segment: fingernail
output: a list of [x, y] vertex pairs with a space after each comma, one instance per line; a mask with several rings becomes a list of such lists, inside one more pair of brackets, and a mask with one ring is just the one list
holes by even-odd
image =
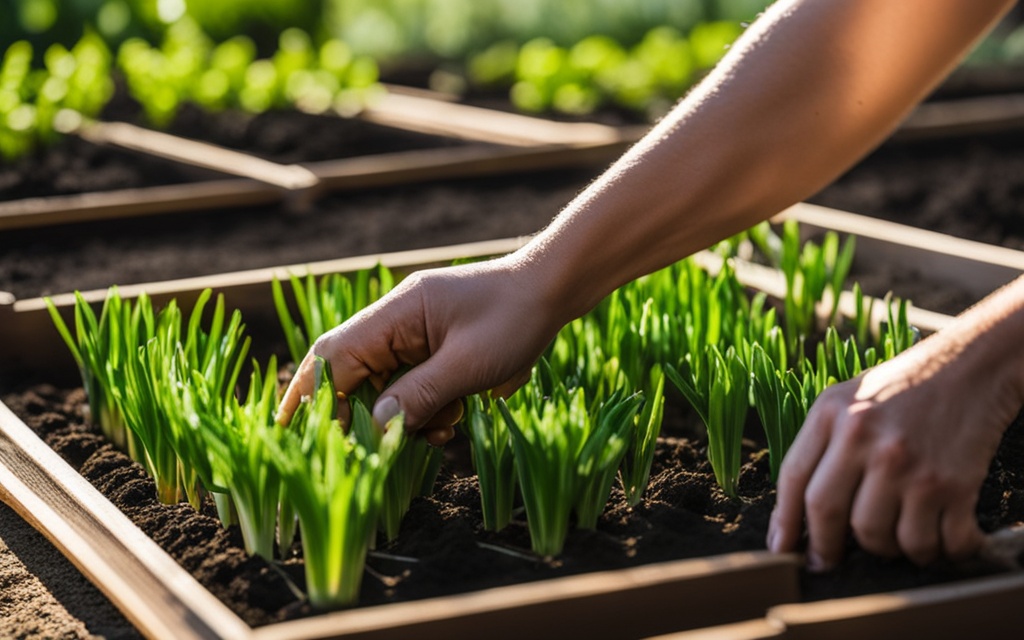
[[381, 398], [375, 405], [373, 412], [373, 417], [376, 423], [383, 428], [389, 422], [401, 413], [399, 405], [396, 399], [391, 396]]
[[767, 536], [767, 547], [770, 551], [775, 552], [779, 551], [775, 547], [776, 541], [776, 533], [774, 525], [770, 525]]

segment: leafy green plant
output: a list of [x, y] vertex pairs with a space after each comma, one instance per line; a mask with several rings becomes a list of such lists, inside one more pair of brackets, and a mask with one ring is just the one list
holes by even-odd
[[666, 369], [667, 376], [683, 393], [697, 411], [708, 430], [708, 457], [718, 483], [728, 496], [735, 497], [741, 463], [741, 445], [743, 430], [749, 407], [749, 375], [746, 363], [731, 345], [723, 354], [715, 344], [710, 344], [702, 353], [688, 354], [680, 361], [678, 368], [670, 366]]
[[470, 439], [473, 466], [477, 473], [481, 497], [484, 528], [490, 531], [501, 531], [511, 520], [516, 491], [516, 477], [510, 431], [500, 413], [497, 404], [478, 395], [468, 399], [465, 421], [465, 429]]
[[540, 112], [549, 110], [578, 115], [588, 114], [607, 104], [643, 113], [653, 118], [663, 114], [700, 76], [714, 65], [742, 30], [735, 22], [699, 23], [687, 38], [675, 27], [663, 25], [650, 29], [634, 47], [626, 47], [607, 35], [589, 35], [567, 47], [558, 45], [548, 37], [533, 38], [517, 49], [510, 41], [499, 41], [469, 61], [468, 70], [473, 81], [484, 86], [511, 83], [510, 98], [517, 107], [525, 111]]
[[[271, 454], [270, 462], [284, 480], [286, 497], [299, 517], [307, 588], [310, 602], [319, 609], [353, 605], [357, 600], [367, 552], [376, 531], [389, 469], [406, 441], [401, 416], [392, 419], [382, 432], [374, 423], [366, 407], [357, 399], [351, 399], [351, 420], [349, 435], [345, 434], [336, 418], [334, 386], [328, 375], [322, 375], [312, 402], [296, 413], [290, 428], [266, 430], [262, 435]], [[360, 442], [373, 444], [369, 448]]]
[[274, 422], [277, 405], [277, 374], [276, 359], [272, 357], [263, 373], [258, 366], [251, 376], [248, 393], [244, 401], [232, 399], [222, 411], [209, 404], [196, 404], [188, 408], [194, 412], [199, 432], [205, 443], [210, 462], [211, 477], [222, 480], [236, 508], [246, 550], [269, 560], [273, 559], [282, 487], [282, 479], [278, 467], [274, 465], [274, 457], [277, 452], [269, 443], [272, 438], [271, 434], [281, 428]]
[[42, 55], [43, 68], [33, 68], [34, 52], [28, 41], [16, 41], [7, 48], [0, 63], [0, 157], [13, 160], [57, 139], [59, 131], [84, 117], [93, 117], [101, 111], [113, 93], [113, 82], [110, 76], [111, 54], [102, 39], [91, 30], [87, 30], [70, 50], [58, 43], [50, 45]]
[[641, 410], [638, 414], [634, 431], [635, 435], [631, 438], [628, 449], [622, 460], [619, 471], [620, 481], [629, 506], [637, 506], [641, 501], [648, 485], [658, 437], [663, 422], [664, 412], [664, 395], [665, 377], [660, 366], [656, 364], [650, 374], [651, 382], [648, 388], [653, 389], [651, 393], [645, 392], [645, 401]]
[[280, 34], [277, 49], [271, 57], [256, 59], [256, 45], [247, 36], [235, 36], [216, 45], [194, 20], [184, 18], [167, 29], [159, 49], [140, 38], [129, 39], [120, 48], [117, 58], [118, 67], [124, 75], [131, 95], [141, 103], [148, 118], [156, 127], [167, 127], [183, 104], [190, 101], [212, 111], [236, 107], [255, 114], [274, 108], [293, 107], [311, 113], [335, 112], [348, 116], [358, 111], [373, 92], [379, 90], [377, 65], [371, 58], [353, 54], [344, 42], [329, 38], [317, 47], [306, 32], [293, 26]]
[[496, 401], [511, 434], [516, 472], [526, 511], [532, 547], [536, 553], [547, 556], [560, 554], [568, 531], [570, 515], [575, 511], [580, 528], [593, 528], [606, 503], [616, 473], [627, 447], [628, 434], [643, 398], [639, 395], [626, 396], [621, 392], [613, 393], [607, 400], [588, 407], [585, 391], [581, 388], [569, 391], [561, 380], [555, 379], [550, 368], [542, 360], [529, 385], [512, 396], [507, 403], [503, 398]]
[[75, 335], [71, 334], [59, 311], [50, 298], [44, 300], [54, 324], [77, 364], [89, 404], [91, 421], [99, 426], [106, 439], [124, 452], [129, 449], [129, 433], [126, 429], [121, 411], [115, 400], [113, 385], [122, 371], [126, 359], [141, 345], [140, 340], [148, 339], [148, 335], [137, 337], [133, 347], [123, 336], [124, 330], [132, 328], [132, 306], [123, 301], [115, 286], [108, 291], [98, 320], [92, 308], [80, 293], [75, 293]]
[[356, 273], [353, 280], [339, 274], [326, 275], [318, 280], [311, 273], [304, 280], [292, 274], [289, 279], [298, 317], [293, 318], [282, 284], [275, 278], [272, 282], [272, 290], [275, 307], [285, 335], [293, 362], [300, 363], [317, 337], [352, 317], [359, 311], [380, 298], [394, 287], [395, 281], [389, 269], [381, 265], [374, 269], [364, 269]]

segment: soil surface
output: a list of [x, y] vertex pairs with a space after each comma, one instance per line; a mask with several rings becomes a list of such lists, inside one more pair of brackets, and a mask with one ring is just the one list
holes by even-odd
[[[694, 416], [675, 399], [667, 412], [668, 419], [657, 449], [650, 487], [642, 503], [631, 509], [616, 488], [595, 532], [571, 531], [563, 554], [554, 560], [538, 558], [529, 551], [529, 537], [522, 514], [500, 534], [483, 532], [476, 479], [463, 473], [469, 467], [464, 443], [457, 442], [448, 449], [449, 459], [432, 496], [415, 500], [397, 539], [389, 544], [380, 541], [364, 579], [360, 606], [418, 599], [582, 572], [742, 550], [762, 549], [775, 492], [768, 480], [767, 454], [754, 440], [746, 442], [738, 499], [728, 499], [717, 486], [695, 430]], [[85, 397], [82, 389], [64, 390], [42, 384], [2, 398], [26, 423], [204, 585], [252, 626], [314, 614], [293, 595], [286, 580], [301, 590], [305, 587], [297, 545], [273, 566], [245, 554], [238, 528], [222, 529], [211, 507], [199, 514], [186, 504], [164, 505], [156, 501], [154, 485], [139, 465], [115, 450], [83, 420]], [[918, 569], [904, 560], [877, 560], [851, 547], [841, 570], [820, 576], [803, 575], [803, 597], [808, 600], [911, 587], [992, 573], [997, 569], [975, 564]], [[1024, 479], [1018, 468], [1024, 442], [1024, 421], [1012, 425], [986, 482], [977, 511], [985, 530], [1018, 521], [1024, 514]]]

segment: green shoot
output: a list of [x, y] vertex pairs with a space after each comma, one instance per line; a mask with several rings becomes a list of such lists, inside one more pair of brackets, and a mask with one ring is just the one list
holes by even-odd
[[325, 275], [318, 281], [311, 273], [303, 280], [294, 275], [290, 276], [291, 289], [298, 311], [298, 320], [294, 319], [288, 305], [282, 285], [276, 278], [271, 282], [275, 306], [288, 344], [291, 357], [296, 364], [302, 361], [317, 337], [345, 321], [392, 289], [396, 281], [390, 271], [382, 265], [373, 270], [362, 270], [357, 273], [354, 281], [338, 274]]
[[251, 377], [249, 391], [243, 403], [233, 399], [221, 412], [206, 406], [194, 407], [199, 430], [205, 441], [214, 477], [223, 479], [236, 508], [246, 550], [269, 560], [274, 558], [274, 546], [282, 482], [279, 470], [274, 464], [276, 450], [269, 444], [273, 432], [279, 429], [274, 419], [277, 399], [277, 372], [276, 359], [272, 357], [263, 374], [257, 366]]
[[784, 457], [805, 419], [810, 406], [817, 394], [812, 375], [806, 372], [801, 378], [791, 369], [785, 370], [785, 350], [771, 352], [766, 350], [758, 343], [752, 346], [751, 363], [751, 381], [755, 407], [765, 431], [768, 442], [770, 467], [772, 480], [776, 480]]
[[[386, 477], [393, 460], [405, 443], [404, 427], [400, 416], [390, 422], [382, 434], [378, 430], [365, 406], [357, 399], [351, 399], [352, 420], [348, 437], [335, 417], [335, 391], [328, 375], [323, 377], [310, 407], [297, 413], [290, 428], [265, 431], [263, 436], [271, 451], [270, 462], [284, 478], [286, 498], [299, 517], [308, 594], [311, 603], [319, 609], [354, 605], [358, 598], [366, 556], [377, 527]], [[370, 450], [355, 441], [357, 433], [367, 436], [373, 433], [374, 447]]]
[[784, 223], [780, 266], [786, 280], [787, 290], [784, 302], [786, 334], [790, 341], [790, 353], [794, 356], [802, 341], [813, 334], [817, 330], [818, 304], [825, 299], [826, 290], [831, 295], [830, 306], [824, 319], [825, 327], [832, 323], [846, 279], [852, 264], [855, 243], [853, 238], [848, 238], [840, 249], [838, 236], [833, 232], [827, 233], [821, 246], [809, 241], [801, 246], [799, 225], [796, 221], [788, 220]]
[[742, 434], [749, 405], [749, 384], [747, 367], [734, 348], [730, 346], [723, 356], [717, 345], [712, 344], [701, 354], [695, 356], [688, 354], [679, 364], [678, 369], [670, 366], [665, 370], [668, 377], [684, 394], [700, 415], [708, 430], [708, 457], [718, 483], [729, 497], [735, 497], [740, 472]]
[[478, 477], [485, 530], [500, 531], [510, 522], [516, 491], [516, 478], [510, 432], [495, 403], [489, 401], [486, 406], [481, 396], [473, 396], [467, 400], [466, 430], [470, 439], [473, 464]]
[[664, 410], [664, 395], [665, 377], [660, 366], [656, 365], [651, 374], [653, 392], [648, 396], [637, 418], [634, 431], [635, 435], [632, 440], [620, 467], [620, 480], [629, 506], [639, 505], [648, 484], [657, 440], [663, 420]]
[[[122, 333], [126, 351], [137, 349], [135, 357], [126, 358], [122, 383], [114, 387], [115, 400], [122, 411], [127, 425], [143, 445], [145, 457], [145, 465], [156, 484], [158, 500], [172, 505], [183, 498], [185, 489], [179, 475], [179, 461], [170, 439], [170, 418], [161, 406], [160, 397], [163, 392], [169, 363], [173, 362], [174, 351], [178, 348], [181, 323], [181, 313], [174, 300], [161, 311], [154, 322], [151, 304], [148, 298], [140, 296], [132, 313], [131, 330]], [[136, 347], [141, 326], [153, 327], [152, 331], [144, 330], [153, 336], [141, 347]]]
[[498, 407], [511, 433], [515, 466], [526, 511], [533, 551], [546, 557], [561, 553], [568, 531], [570, 516], [575, 509], [580, 526], [592, 528], [605, 504], [617, 469], [626, 450], [626, 441], [641, 400], [637, 395], [625, 397], [618, 392], [589, 411], [585, 393], [581, 387], [569, 392], [542, 359], [529, 385], [513, 396], [507, 404], [502, 398], [497, 400]]
[[122, 338], [122, 331], [130, 325], [131, 305], [123, 302], [116, 287], [112, 287], [107, 294], [98, 321], [91, 307], [80, 293], [76, 292], [74, 338], [51, 299], [43, 299], [56, 328], [69, 349], [78, 367], [89, 404], [91, 420], [99, 426], [104, 436], [120, 450], [127, 451], [129, 433], [126, 429], [120, 410], [116, 405], [111, 387], [112, 375], [122, 371], [126, 358], [138, 348], [140, 344], [128, 345]]
[[618, 470], [629, 446], [631, 432], [635, 429], [638, 410], [644, 401], [641, 393], [626, 397], [622, 391], [617, 391], [587, 415], [592, 424], [578, 457], [576, 472], [579, 485], [574, 507], [577, 528], [591, 530], [596, 529], [598, 520], [606, 505]]
[[[392, 460], [386, 481], [382, 507], [380, 513], [380, 526], [387, 540], [394, 540], [399, 534], [401, 522], [415, 497], [431, 494], [443, 460], [443, 449], [430, 446], [423, 436], [415, 436], [408, 439]], [[357, 442], [369, 450], [375, 450], [380, 435], [377, 429], [368, 430], [356, 429], [354, 422], [351, 431]], [[373, 406], [380, 394], [368, 383], [364, 383], [350, 399], [359, 401], [363, 406]], [[329, 375], [329, 364], [318, 357], [318, 363], [322, 363]]]

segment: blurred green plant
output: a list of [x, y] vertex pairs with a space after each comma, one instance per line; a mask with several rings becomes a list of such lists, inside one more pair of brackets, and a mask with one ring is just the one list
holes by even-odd
[[208, 110], [239, 108], [254, 114], [277, 108], [293, 108], [312, 113], [336, 112], [343, 115], [351, 115], [359, 110], [372, 93], [377, 90], [378, 69], [376, 63], [367, 56], [355, 56], [344, 42], [332, 38], [317, 46], [306, 32], [296, 28], [288, 28], [280, 34], [275, 52], [270, 58], [257, 58], [257, 45], [248, 36], [238, 35], [217, 44], [191, 18], [183, 18], [170, 26], [158, 48], [139, 38], [130, 39], [121, 46], [117, 56], [118, 69], [124, 74], [130, 94], [141, 103], [150, 123], [163, 128], [172, 121], [183, 103], [192, 102]]
[[576, 115], [586, 115], [605, 105], [623, 108], [655, 118], [665, 113], [678, 98], [718, 61], [742, 30], [737, 22], [711, 22], [697, 24], [686, 38], [676, 27], [659, 26], [649, 30], [635, 46], [627, 47], [608, 35], [589, 35], [565, 48], [547, 37], [535, 38], [518, 47], [511, 41], [498, 41], [468, 62], [468, 73], [473, 82], [482, 86], [510, 86], [511, 101], [521, 110], [533, 112], [553, 111]]
[[110, 76], [111, 54], [101, 38], [93, 31], [87, 31], [70, 50], [60, 44], [52, 44], [44, 51], [40, 60], [36, 60], [33, 46], [25, 40], [15, 42], [7, 48], [0, 63], [0, 158], [13, 160], [55, 140], [60, 130], [71, 126], [83, 117], [93, 117], [101, 111], [113, 93], [114, 84]]

